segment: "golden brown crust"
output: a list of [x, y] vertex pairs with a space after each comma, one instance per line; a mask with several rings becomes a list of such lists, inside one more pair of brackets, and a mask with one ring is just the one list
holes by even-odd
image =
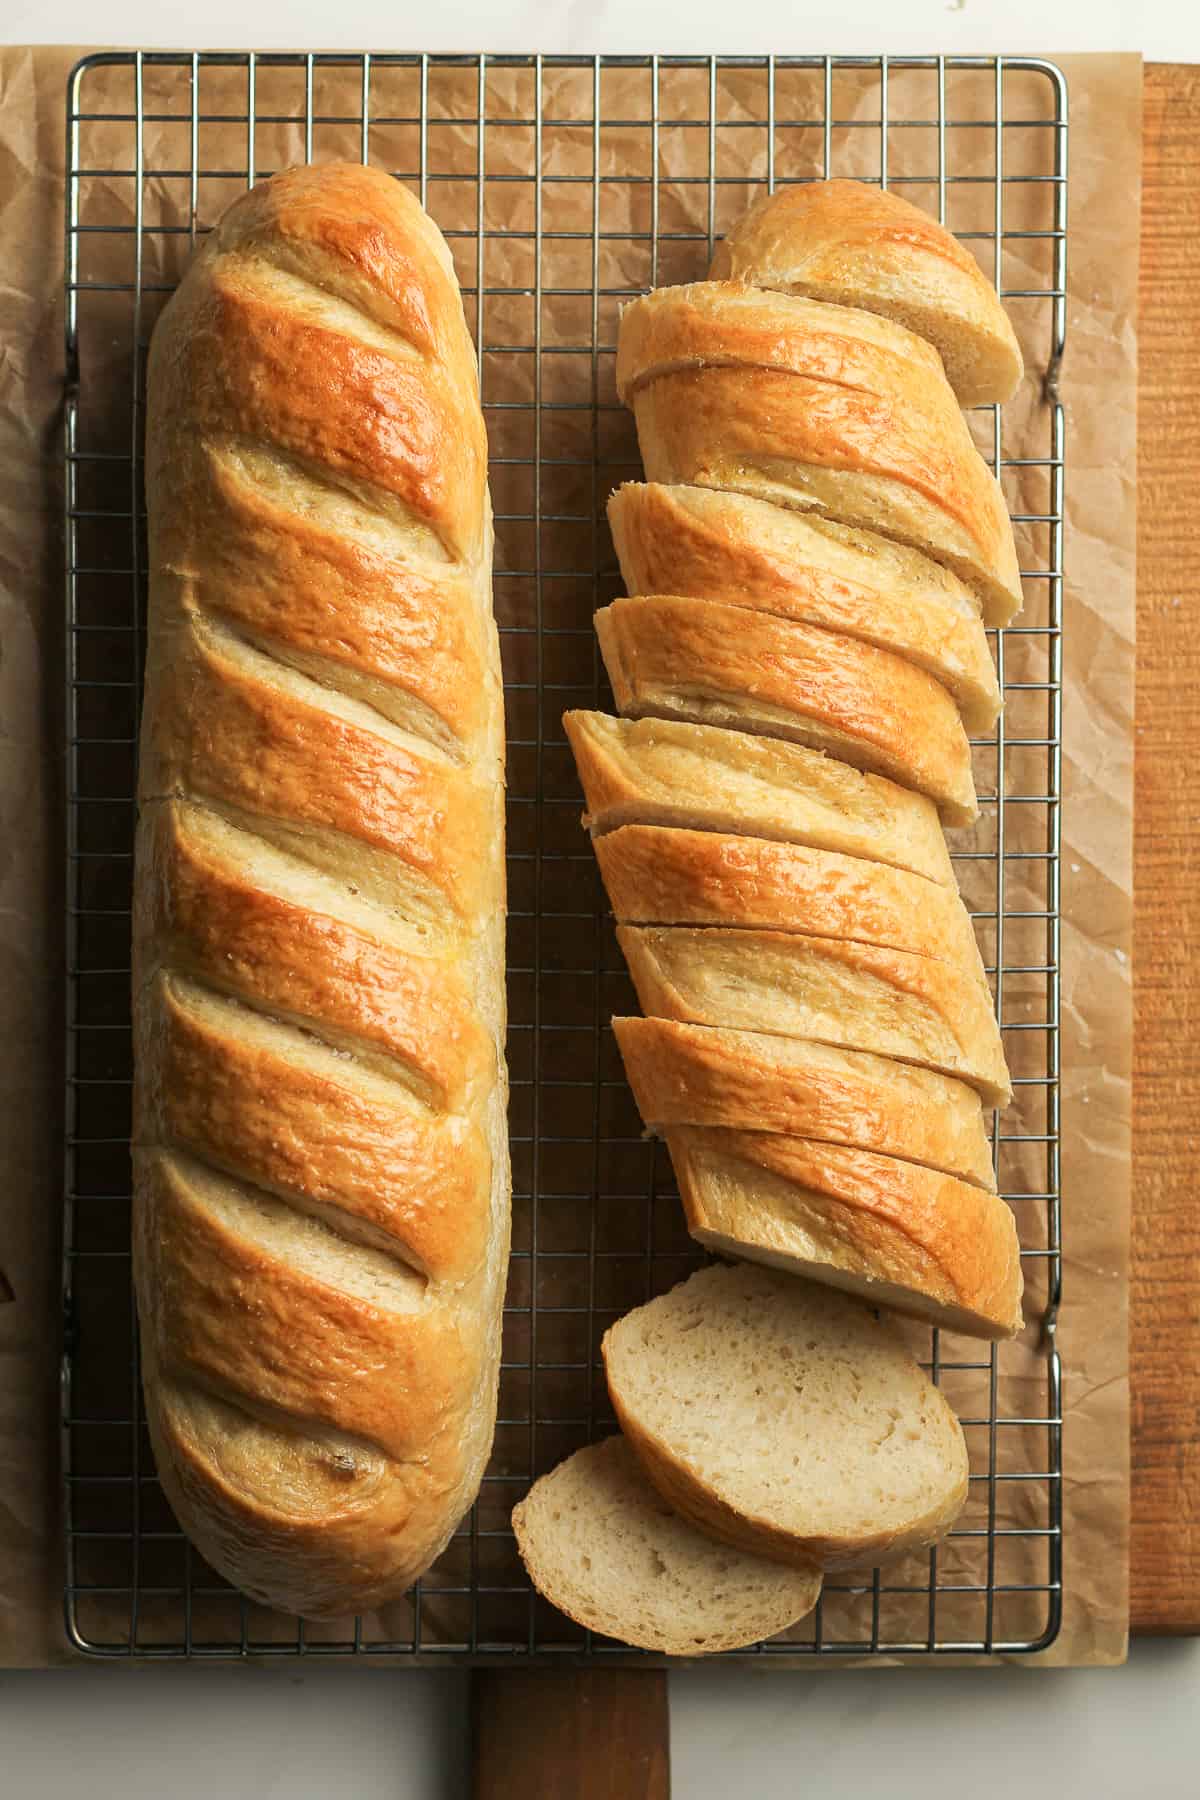
[[189, 476], [195, 509], [209, 521], [202, 544], [196, 543], [188, 511], [173, 510], [157, 524], [164, 587], [174, 581], [179, 609], [198, 608], [233, 622], [249, 635], [288, 646], [294, 655], [322, 659], [370, 684], [371, 696], [400, 724], [410, 707], [442, 727], [438, 740], [448, 751], [459, 745], [474, 750], [486, 736], [488, 711], [495, 703], [494, 679], [478, 637], [478, 596], [467, 572], [442, 563], [400, 563], [383, 552], [371, 512], [335, 489], [319, 497], [308, 513], [298, 512], [286, 490], [286, 470], [243, 445], [205, 443], [191, 457]]
[[951, 961], [985, 979], [970, 919], [957, 893], [886, 864], [810, 848], [720, 833], [631, 825], [597, 838], [595, 847], [612, 909], [619, 921], [635, 924], [719, 926], [788, 931], [879, 945]]
[[661, 1130], [678, 1125], [701, 1125], [784, 1134], [873, 1151], [922, 1164], [994, 1190], [995, 1180], [979, 1095], [962, 1082], [867, 1052], [841, 1050], [812, 1041], [720, 1027], [706, 1027], [657, 1018], [617, 1017], [612, 1022], [631, 1087], [646, 1125]]
[[344, 718], [331, 711], [326, 690], [307, 682], [194, 616], [176, 632], [159, 632], [149, 662], [140, 769], [141, 802], [188, 792], [253, 814], [346, 836], [396, 858], [461, 920], [478, 915], [487, 871], [475, 852], [487, 834], [492, 795], [474, 773], [424, 753], [380, 720], [374, 729], [368, 713]]
[[147, 446], [151, 587], [135, 909], [135, 1262], [148, 1416], [164, 1492], [212, 1565], [256, 1599], [313, 1616], [343, 1615], [396, 1597], [436, 1556], [473, 1498], [491, 1445], [508, 1228], [503, 1031], [503, 725], [498, 648], [490, 604], [491, 521], [474, 358], [446, 245], [410, 193], [378, 171], [339, 165], [291, 170], [255, 188], [225, 215], [162, 316], [150, 349]]
[[706, 488], [626, 483], [609, 496], [608, 518], [629, 594], [676, 594], [741, 606], [844, 633], [900, 655], [937, 678], [954, 696], [969, 732], [981, 734], [993, 728], [1001, 706], [996, 676], [975, 594], [946, 568], [904, 545], [818, 517], [810, 517], [746, 496]]
[[975, 448], [934, 351], [902, 328], [865, 313], [717, 282], [657, 290], [622, 313], [618, 363], [618, 387], [634, 408], [646, 474], [651, 481], [726, 489], [825, 514], [844, 524], [883, 532], [944, 562], [979, 592], [988, 622], [1006, 624], [1021, 607], [1021, 587], [1012, 529], [1000, 490]]
[[673, 717], [777, 736], [827, 751], [844, 761], [929, 795], [952, 824], [970, 824], [978, 815], [968, 741], [952, 698], [940, 683], [908, 661], [853, 637], [712, 601], [665, 596], [619, 599], [595, 615], [601, 647], [619, 711], [627, 715]]
[[742, 732], [672, 720], [628, 720], [580, 710], [565, 714], [563, 722], [586, 798], [585, 824], [596, 835], [630, 824], [689, 827], [793, 842], [888, 863], [952, 888], [955, 878], [935, 809], [928, 798], [806, 747]]
[[320, 1023], [327, 1036], [343, 1037], [391, 1056], [416, 1089], [439, 1109], [457, 1112], [477, 1098], [476, 1089], [495, 1078], [495, 1052], [454, 964], [387, 943], [377, 934], [318, 905], [310, 894], [300, 898], [267, 886], [219, 851], [180, 807], [172, 805], [146, 807], [140, 827], [139, 866], [146, 874], [136, 897], [135, 927], [141, 967], [150, 970], [158, 959], [216, 989], [238, 995], [267, 1012], [302, 1022]]
[[881, 1303], [960, 1332], [991, 1338], [1010, 1337], [1022, 1328], [1020, 1252], [1012, 1213], [998, 1196], [941, 1172], [883, 1155], [779, 1134], [678, 1126], [665, 1133], [690, 1230], [707, 1245], [819, 1279], [855, 1278], [855, 1291], [871, 1303], [873, 1286]]
[[[154, 1298], [150, 1319], [159, 1363], [220, 1393], [251, 1393], [264, 1411], [358, 1438], [401, 1462], [437, 1440], [451, 1411], [462, 1410], [473, 1358], [460, 1344], [454, 1318], [447, 1311], [400, 1310], [385, 1292], [379, 1305], [289, 1262], [222, 1217], [191, 1188], [173, 1158], [159, 1155], [146, 1159], [156, 1229], [141, 1243], [143, 1278]], [[367, 1366], [377, 1378], [363, 1381]]]
[[834, 180], [783, 187], [752, 206], [714, 253], [710, 274], [712, 280], [732, 280], [865, 309], [902, 323], [937, 347], [962, 406], [1010, 400], [1023, 375], [1021, 354], [1010, 322], [993, 288], [970, 253], [939, 223], [897, 195], [858, 181]]
[[160, 975], [140, 995], [136, 1046], [141, 1068], [134, 1140], [143, 1145], [174, 1144], [273, 1193], [338, 1210], [393, 1241], [395, 1253], [440, 1281], [458, 1283], [477, 1273], [489, 1240], [489, 1151], [479, 1125], [469, 1115], [433, 1112], [412, 1098], [402, 1083], [368, 1074], [343, 1055], [310, 1047], [299, 1035], [173, 976]]
[[991, 995], [974, 970], [930, 957], [862, 943], [780, 932], [620, 926], [617, 935], [645, 1014], [686, 1022], [810, 1038], [842, 1048], [891, 1056], [971, 1083], [989, 1106], [1008, 1104], [1011, 1087]]

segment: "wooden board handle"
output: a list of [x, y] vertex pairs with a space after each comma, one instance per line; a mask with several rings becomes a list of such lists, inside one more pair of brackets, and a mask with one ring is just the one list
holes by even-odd
[[478, 1670], [472, 1675], [473, 1800], [670, 1800], [667, 1677], [665, 1671], [589, 1668], [542, 1671]]

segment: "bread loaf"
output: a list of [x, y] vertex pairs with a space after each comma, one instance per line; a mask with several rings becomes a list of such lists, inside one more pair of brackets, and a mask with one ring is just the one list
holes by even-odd
[[594, 615], [601, 648], [619, 710], [626, 715], [680, 718], [778, 737], [827, 751], [847, 763], [907, 785], [931, 797], [949, 822], [967, 825], [978, 815], [968, 741], [950, 694], [933, 678], [908, 661], [854, 638], [716, 602], [665, 596], [619, 599]]
[[895, 1333], [849, 1296], [765, 1268], [746, 1265], [710, 1267], [619, 1320], [605, 1335], [603, 1349], [609, 1392], [619, 1422], [648, 1476], [667, 1503], [702, 1530], [728, 1543], [797, 1567], [833, 1570], [879, 1563], [935, 1541], [949, 1529], [967, 1497], [968, 1469], [962, 1430], [947, 1404]]
[[707, 1249], [816, 1279], [857, 1295], [869, 1305], [887, 1307], [947, 1330], [987, 1339], [1008, 1338], [1020, 1329], [1022, 1281], [1019, 1247], [1012, 1212], [995, 1194], [937, 1171], [885, 1155], [768, 1132], [677, 1126], [665, 1134], [691, 1234]]
[[508, 1228], [503, 972], [503, 705], [491, 599], [487, 450], [471, 344], [447, 246], [407, 189], [376, 171], [335, 164], [289, 171], [259, 185], [225, 214], [162, 315], [149, 355], [147, 454], [151, 586], [135, 897], [134, 1255], [147, 1412], [161, 1483], [183, 1526], [212, 1566], [255, 1600], [316, 1617], [348, 1614], [395, 1598], [435, 1559], [474, 1497], [492, 1441]]
[[946, 567], [891, 539], [738, 494], [706, 488], [629, 482], [616, 489], [608, 500], [608, 517], [626, 588], [631, 595], [671, 594], [734, 604], [857, 638], [909, 660], [941, 682], [957, 702], [968, 732], [982, 734], [992, 730], [1001, 707], [996, 672], [981, 619], [979, 597]]
[[962, 406], [1011, 400], [1023, 375], [1022, 357], [1012, 327], [996, 292], [969, 251], [934, 219], [895, 194], [858, 181], [835, 180], [782, 187], [750, 208], [713, 255], [711, 279], [732, 280], [874, 312], [907, 327], [937, 348]]
[[662, 1655], [695, 1656], [743, 1647], [780, 1632], [813, 1609], [820, 1592], [820, 1576], [730, 1548], [703, 1534], [670, 1509], [646, 1477], [624, 1437], [615, 1436], [581, 1449], [535, 1483], [511, 1515], [518, 1548], [535, 1587], [557, 1608], [588, 1629]]
[[672, 720], [629, 720], [581, 710], [564, 715], [564, 723], [586, 799], [585, 823], [595, 836], [632, 824], [677, 826], [798, 843], [892, 864], [953, 888], [954, 875], [934, 806], [924, 797], [809, 748], [748, 733]]
[[746, 494], [894, 538], [946, 565], [979, 594], [987, 624], [1006, 625], [1023, 601], [1012, 528], [999, 487], [975, 448], [935, 350], [905, 329], [873, 314], [722, 282], [658, 289], [624, 309], [618, 346], [617, 379], [620, 396], [634, 409], [646, 476], [655, 483], [695, 485]]
[[876, 1151], [951, 1173], [989, 1189], [996, 1187], [979, 1094], [961, 1082], [866, 1052], [844, 1051], [813, 1041], [720, 1027], [704, 1027], [651, 1017], [616, 1017], [613, 1026], [633, 1093], [646, 1124], [658, 1129], [691, 1124], [780, 1133]]

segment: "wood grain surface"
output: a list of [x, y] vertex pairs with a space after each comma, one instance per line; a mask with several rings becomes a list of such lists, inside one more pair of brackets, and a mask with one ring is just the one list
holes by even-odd
[[482, 1670], [472, 1679], [473, 1800], [670, 1800], [667, 1676], [664, 1670], [593, 1669], [536, 1671]]
[[1195, 1176], [1200, 1144], [1200, 838], [1200, 777], [1195, 756], [1200, 695], [1200, 400], [1200, 67], [1150, 64], [1145, 74], [1143, 210], [1139, 306], [1139, 490], [1135, 812], [1133, 1241], [1131, 1311], [1132, 1462], [1131, 1629], [1140, 1633], [1200, 1633], [1200, 1204]]

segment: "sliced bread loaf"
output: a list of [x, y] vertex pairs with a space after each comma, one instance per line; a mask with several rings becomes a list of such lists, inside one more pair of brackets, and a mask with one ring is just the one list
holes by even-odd
[[820, 1591], [820, 1576], [715, 1542], [673, 1511], [650, 1483], [624, 1437], [616, 1436], [578, 1451], [536, 1482], [512, 1513], [518, 1548], [535, 1587], [561, 1612], [591, 1630], [647, 1650], [675, 1656], [694, 1656], [743, 1647], [776, 1634], [812, 1610]]
[[761, 1267], [743, 1264], [711, 1266], [615, 1323], [602, 1343], [609, 1389], [617, 1417], [651, 1480], [666, 1500], [701, 1529], [742, 1548], [800, 1567], [838, 1569], [878, 1562], [936, 1542], [951, 1526], [968, 1494], [968, 1460], [962, 1429], [948, 1405], [893, 1330], [849, 1296]]
[[718, 1254], [741, 1257], [836, 1286], [865, 1300], [968, 1336], [997, 1339], [1013, 1336], [1022, 1326], [1020, 1250], [1012, 1211], [997, 1195], [928, 1168], [884, 1155], [767, 1132], [739, 1132], [700, 1127], [676, 1127], [665, 1134], [690, 1230], [697, 1241]]

